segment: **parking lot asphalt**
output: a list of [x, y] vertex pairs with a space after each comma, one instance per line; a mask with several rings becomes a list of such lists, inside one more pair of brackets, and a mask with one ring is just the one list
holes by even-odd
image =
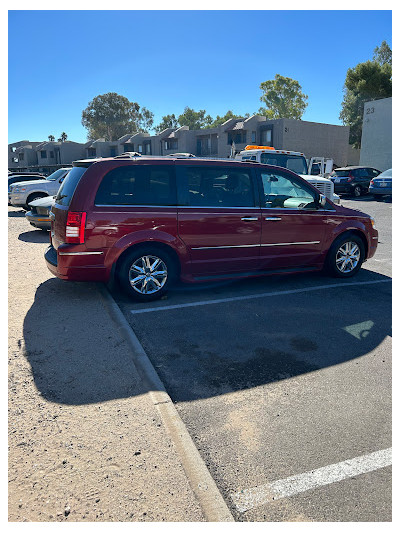
[[[323, 274], [266, 277], [219, 284], [188, 286], [180, 285], [170, 291], [165, 299], [147, 305], [131, 302], [115, 286], [112, 294], [151, 360], [236, 520], [242, 521], [387, 521], [391, 519], [391, 364], [391, 203], [364, 197], [358, 199], [342, 199], [343, 205], [361, 210], [375, 217], [379, 236], [378, 250], [374, 258], [366, 262], [357, 276], [348, 280], [332, 279]], [[297, 491], [287, 492], [275, 488], [294, 484], [302, 487]], [[341, 479], [336, 472], [343, 472], [343, 463], [349, 470]]]

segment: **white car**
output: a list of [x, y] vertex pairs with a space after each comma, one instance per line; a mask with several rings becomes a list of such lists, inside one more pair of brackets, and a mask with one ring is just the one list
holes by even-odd
[[70, 167], [58, 169], [46, 178], [42, 180], [28, 181], [20, 182], [10, 186], [9, 197], [10, 204], [15, 207], [21, 207], [26, 210], [30, 210], [28, 204], [34, 200], [48, 196], [52, 196], [56, 195], [63, 180], [71, 169]]

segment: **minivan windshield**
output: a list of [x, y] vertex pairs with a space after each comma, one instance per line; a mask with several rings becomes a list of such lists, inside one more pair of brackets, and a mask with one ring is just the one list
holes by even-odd
[[263, 164], [267, 164], [285, 168], [299, 174], [307, 175], [308, 173], [306, 161], [304, 157], [299, 155], [292, 155], [272, 153], [262, 153], [259, 161]]
[[66, 170], [64, 169], [58, 169], [47, 177], [45, 179], [50, 181], [54, 181], [61, 177], [65, 174]]

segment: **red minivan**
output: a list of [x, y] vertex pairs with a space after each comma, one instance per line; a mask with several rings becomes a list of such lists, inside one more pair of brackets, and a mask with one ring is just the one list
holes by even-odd
[[53, 274], [64, 280], [108, 282], [111, 277], [116, 277], [124, 289], [136, 300], [147, 301], [161, 297], [174, 281], [196, 282], [279, 273], [315, 271], [326, 268], [332, 275], [345, 278], [355, 274], [366, 259], [373, 256], [377, 247], [378, 237], [373, 218], [361, 212], [333, 204], [315, 188], [296, 174], [283, 168], [255, 163], [224, 160], [126, 156], [106, 159], [76, 161], [60, 188], [50, 214], [52, 220], [51, 245], [44, 254], [48, 267]]

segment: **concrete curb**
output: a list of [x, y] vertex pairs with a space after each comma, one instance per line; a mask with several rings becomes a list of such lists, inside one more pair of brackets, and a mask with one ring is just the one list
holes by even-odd
[[120, 309], [104, 285], [97, 285], [106, 309], [115, 323], [122, 337], [126, 339], [132, 351], [135, 366], [144, 383], [149, 389], [149, 395], [160, 416], [165, 427], [177, 451], [191, 487], [200, 504], [207, 521], [212, 522], [235, 522], [231, 513], [190, 436], [171, 399], [146, 353]]

